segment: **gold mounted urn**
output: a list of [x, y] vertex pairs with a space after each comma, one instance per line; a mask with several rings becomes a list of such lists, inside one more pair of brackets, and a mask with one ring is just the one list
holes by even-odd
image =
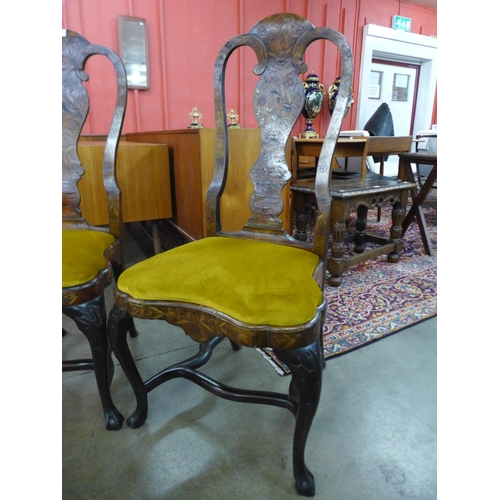
[[[338, 94], [341, 78], [337, 77], [333, 84], [328, 88], [328, 107], [330, 115], [332, 115], [335, 105]], [[354, 92], [351, 86], [349, 96], [347, 104], [345, 111], [344, 116], [345, 117], [349, 111], [349, 110], [354, 102]]]
[[302, 111], [303, 116], [306, 118], [306, 129], [300, 133], [300, 138], [315, 139], [319, 138], [319, 134], [312, 128], [313, 121], [320, 112], [322, 105], [325, 92], [323, 85], [320, 81], [319, 77], [314, 73], [310, 73], [304, 81], [303, 84], [304, 85], [305, 101]]

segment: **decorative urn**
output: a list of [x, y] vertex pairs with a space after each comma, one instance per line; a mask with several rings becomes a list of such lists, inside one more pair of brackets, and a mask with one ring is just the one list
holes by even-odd
[[[338, 77], [328, 89], [328, 107], [330, 115], [334, 112], [333, 111], [337, 97], [341, 79]], [[344, 115], [345, 118], [351, 106], [354, 102], [354, 94], [351, 86], [349, 97]]]
[[320, 113], [325, 91], [323, 85], [320, 81], [319, 77], [314, 73], [310, 73], [304, 81], [303, 84], [304, 85], [305, 101], [302, 111], [303, 116], [306, 118], [306, 128], [300, 135], [301, 138], [315, 139], [319, 138], [319, 134], [313, 130], [312, 125], [314, 119]]

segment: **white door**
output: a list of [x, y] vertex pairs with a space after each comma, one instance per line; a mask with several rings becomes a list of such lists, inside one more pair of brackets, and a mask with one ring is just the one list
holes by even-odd
[[[412, 117], [414, 116], [415, 84], [417, 72], [417, 68], [391, 64], [384, 64], [372, 62], [370, 66], [370, 75], [368, 92], [364, 93], [364, 98], [359, 104], [359, 124], [361, 129], [384, 101], [389, 106], [393, 119], [395, 136], [411, 135], [412, 127]], [[398, 156], [391, 156], [384, 164], [384, 175], [397, 175]], [[378, 173], [380, 164], [376, 163], [372, 168]]]

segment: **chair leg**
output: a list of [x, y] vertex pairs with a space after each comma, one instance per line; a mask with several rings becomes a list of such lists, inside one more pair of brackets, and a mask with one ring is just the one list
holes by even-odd
[[344, 256], [344, 248], [345, 250], [344, 238], [346, 230], [346, 225], [345, 220], [332, 220], [331, 225], [332, 244], [331, 247], [331, 255], [327, 262], [327, 266], [330, 276], [327, 283], [331, 286], [337, 287], [342, 284], [342, 276], [346, 268]]
[[240, 347], [242, 346], [236, 343], [231, 340], [230, 339], [230, 343], [234, 351], [240, 351], [242, 347]]
[[290, 399], [297, 404], [296, 422], [293, 443], [293, 466], [296, 491], [301, 495], [314, 497], [315, 491], [314, 477], [305, 464], [304, 452], [309, 431], [318, 406], [321, 391], [322, 379], [322, 371], [324, 363], [320, 339], [307, 346], [292, 350], [275, 350], [276, 355], [290, 368], [292, 375], [289, 392]]
[[93, 363], [93, 368], [102, 405], [104, 413], [106, 428], [109, 430], [117, 430], [121, 428], [124, 419], [113, 403], [110, 391], [110, 387], [114, 372], [114, 366], [112, 361], [106, 325], [106, 313], [104, 300], [104, 296], [102, 295], [90, 301], [82, 304], [62, 308], [63, 313], [72, 319], [80, 330], [86, 337], [90, 345]]
[[138, 337], [138, 332], [135, 326], [133, 319], [132, 319], [131, 323], [128, 329], [128, 332], [132, 338]]
[[[113, 273], [115, 281], [115, 283], [117, 282], [119, 277], [123, 271], [123, 265], [121, 264], [112, 264]], [[138, 336], [138, 332], [135, 326], [133, 319], [132, 320], [128, 326], [127, 330], [132, 338], [134, 338]]]
[[132, 428], [137, 428], [143, 425], [147, 417], [148, 409], [147, 390], [141, 377], [138, 371], [134, 360], [127, 343], [127, 333], [130, 329], [134, 319], [125, 311], [114, 305], [110, 312], [108, 322], [109, 337], [112, 348], [133, 389], [136, 398], [137, 404], [136, 410], [127, 418], [127, 425]]
[[391, 217], [392, 217], [392, 224], [390, 228], [390, 241], [396, 243], [396, 249], [388, 255], [387, 260], [391, 263], [395, 263], [399, 262], [399, 253], [402, 249], [402, 239], [403, 230], [402, 225], [405, 215], [406, 208], [401, 205], [401, 203], [396, 202], [393, 206]]
[[366, 234], [367, 214], [368, 210], [366, 206], [360, 205], [357, 210], [357, 216], [355, 224], [356, 230], [354, 241], [354, 253], [363, 253], [365, 249], [366, 241]]

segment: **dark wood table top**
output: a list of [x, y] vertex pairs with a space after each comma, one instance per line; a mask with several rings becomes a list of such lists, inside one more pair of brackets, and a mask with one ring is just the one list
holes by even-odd
[[[415, 187], [416, 183], [402, 181], [396, 177], [381, 176], [373, 172], [367, 172], [366, 177], [362, 178], [359, 172], [352, 172], [340, 170], [332, 170], [332, 179], [330, 183], [330, 193], [335, 198], [346, 198], [356, 196], [362, 194], [366, 191], [378, 191], [382, 192], [393, 189], [408, 189]], [[298, 181], [291, 187], [291, 191], [307, 194], [314, 193], [314, 181], [309, 180]]]

